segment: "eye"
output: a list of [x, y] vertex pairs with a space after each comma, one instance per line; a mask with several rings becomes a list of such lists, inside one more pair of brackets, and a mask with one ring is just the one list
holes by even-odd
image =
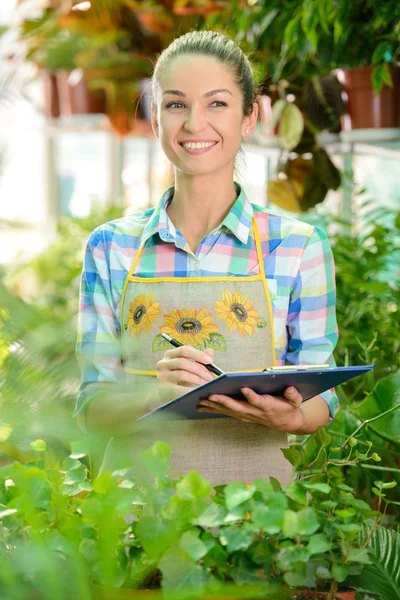
[[183, 105], [181, 102], [172, 102], [168, 104], [167, 103], [166, 108], [170, 108], [175, 107], [178, 105], [184, 106]]
[[219, 104], [221, 106], [227, 106], [227, 104], [225, 102], [221, 101], [216, 101], [212, 103], [215, 104]]

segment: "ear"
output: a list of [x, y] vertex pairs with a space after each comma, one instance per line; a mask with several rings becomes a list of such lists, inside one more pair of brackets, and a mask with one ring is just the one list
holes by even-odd
[[159, 128], [157, 116], [157, 108], [154, 102], [152, 102], [151, 105], [151, 123], [153, 131], [156, 137], [159, 137]]
[[[249, 137], [253, 132], [256, 126], [258, 118], [259, 110], [259, 106], [256, 101], [253, 105], [253, 110], [251, 115], [245, 117], [243, 121], [242, 128], [242, 137]], [[247, 134], [246, 132], [247, 129]]]

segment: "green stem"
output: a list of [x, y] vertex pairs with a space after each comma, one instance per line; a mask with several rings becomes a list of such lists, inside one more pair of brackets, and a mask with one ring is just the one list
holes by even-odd
[[345, 441], [342, 446], [343, 449], [346, 446], [348, 442], [351, 437], [355, 437], [360, 430], [366, 425], [380, 419], [385, 416], [399, 409], [400, 409], [400, 404], [397, 405], [378, 415], [370, 419], [365, 420]]

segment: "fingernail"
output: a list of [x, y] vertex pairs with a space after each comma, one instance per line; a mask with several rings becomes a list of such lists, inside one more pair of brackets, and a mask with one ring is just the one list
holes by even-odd
[[203, 356], [203, 362], [208, 364], [212, 362], [212, 360], [213, 360], [211, 356], [207, 354], [206, 354], [204, 355]]

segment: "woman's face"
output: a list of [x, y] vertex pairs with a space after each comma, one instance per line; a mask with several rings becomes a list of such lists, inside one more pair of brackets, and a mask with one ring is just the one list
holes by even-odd
[[[255, 112], [254, 117], [244, 117], [242, 95], [231, 71], [224, 65], [212, 57], [195, 55], [178, 57], [169, 63], [160, 76], [157, 99], [157, 106], [153, 107], [153, 129], [160, 139], [163, 150], [172, 164], [181, 171], [192, 175], [211, 173], [231, 164], [233, 172], [234, 161], [243, 137], [249, 135], [245, 133], [246, 128], [250, 131], [257, 118], [257, 105], [254, 106]], [[192, 144], [201, 144], [200, 149]], [[188, 143], [193, 145], [184, 147]]]

